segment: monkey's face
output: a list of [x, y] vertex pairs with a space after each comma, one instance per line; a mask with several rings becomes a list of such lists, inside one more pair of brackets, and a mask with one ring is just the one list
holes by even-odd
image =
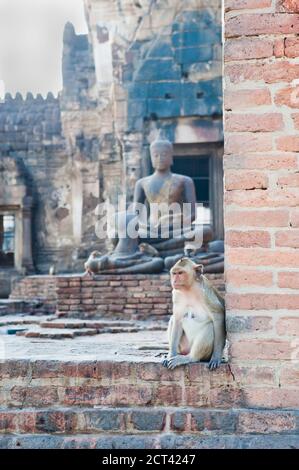
[[183, 258], [177, 262], [173, 267], [170, 272], [171, 276], [171, 284], [174, 289], [189, 289], [196, 280], [198, 276], [198, 270], [201, 265], [198, 265], [188, 258]]
[[171, 271], [171, 284], [174, 289], [182, 289], [187, 288], [191, 285], [190, 272], [189, 273], [186, 269], [180, 268], [182, 269], [178, 268], [176, 269]]

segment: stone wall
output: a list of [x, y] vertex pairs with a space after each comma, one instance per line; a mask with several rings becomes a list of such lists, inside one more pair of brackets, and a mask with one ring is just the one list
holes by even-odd
[[[245, 1], [225, 0], [225, 69], [225, 189], [226, 297], [228, 333], [231, 345], [231, 363], [243, 367], [250, 363], [255, 367], [256, 374], [260, 374], [259, 387], [252, 391], [252, 399], [261, 406], [275, 407], [282, 402], [286, 408], [292, 403], [298, 408], [299, 400], [295, 396], [295, 390], [298, 384], [299, 284], [299, 248], [298, 137], [298, 84], [299, 58], [298, 39], [299, 27], [298, 2], [288, 1]], [[277, 376], [277, 383], [265, 383], [265, 369]]]
[[[27, 191], [33, 198], [33, 222], [32, 224], [34, 269], [40, 273], [48, 273], [50, 267], [54, 265], [57, 272], [69, 272], [82, 269], [90, 250], [102, 247], [94, 231], [95, 219], [94, 210], [99, 201], [98, 139], [99, 128], [96, 95], [93, 91], [95, 79], [93, 57], [87, 35], [76, 35], [73, 27], [67, 23], [65, 30], [63, 56], [63, 91], [56, 99], [50, 92], [45, 99], [40, 94], [35, 97], [29, 92], [25, 98], [18, 94], [14, 97], [7, 93], [4, 102], [0, 104], [0, 157], [5, 163], [5, 158], [10, 157], [17, 161], [22, 169]], [[5, 200], [0, 196], [0, 206], [5, 207]]]
[[127, 200], [131, 201], [136, 180], [150, 173], [149, 144], [156, 136], [158, 129], [162, 128], [166, 136], [178, 146], [188, 144], [219, 143], [220, 147], [223, 139], [222, 128], [222, 82], [221, 1], [189, 0], [183, 2], [176, 0], [156, 1], [144, 0], [140, 2], [109, 0], [85, 0], [87, 16], [95, 60], [97, 85], [99, 94], [98, 105], [101, 111], [100, 155], [104, 195], [116, 204], [118, 195], [123, 193], [127, 195]]

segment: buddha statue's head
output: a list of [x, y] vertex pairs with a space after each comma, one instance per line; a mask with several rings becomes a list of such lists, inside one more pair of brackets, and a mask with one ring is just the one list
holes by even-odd
[[173, 147], [170, 141], [164, 138], [159, 134], [157, 138], [152, 142], [150, 146], [150, 150], [152, 165], [155, 170], [159, 170], [161, 171], [169, 169], [173, 163]]

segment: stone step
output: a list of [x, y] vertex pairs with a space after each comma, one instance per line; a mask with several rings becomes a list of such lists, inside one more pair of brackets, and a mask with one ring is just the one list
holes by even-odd
[[62, 328], [60, 329], [69, 328], [73, 329], [82, 328], [86, 328], [103, 329], [113, 327], [113, 328], [118, 327], [123, 327], [121, 328], [129, 327], [133, 327], [136, 323], [132, 321], [124, 321], [104, 320], [106, 319], [96, 321], [90, 320], [65, 319], [63, 320], [55, 318], [54, 319], [39, 323], [42, 328]]
[[125, 321], [102, 320], [98, 321], [85, 321], [73, 319], [59, 320], [57, 317], [39, 316], [21, 314], [19, 315], [4, 315], [0, 321], [0, 334], [14, 334], [28, 338], [61, 339], [72, 339], [81, 336], [93, 336], [99, 334], [109, 334], [132, 333], [140, 331], [164, 331], [167, 327], [165, 322], [158, 323]]
[[298, 449], [299, 445], [298, 434], [284, 435], [280, 435], [275, 433], [267, 435], [223, 435], [212, 436], [208, 435], [204, 436], [196, 434], [162, 433], [158, 433], [147, 434], [141, 433], [138, 435], [133, 434], [119, 435], [112, 433], [104, 435], [92, 434], [84, 435], [66, 435], [64, 436], [48, 434], [34, 435], [30, 434], [20, 435], [11, 435], [7, 434], [0, 439], [0, 448], [5, 449], [105, 449], [109, 450], [114, 449], [218, 449]]
[[[3, 386], [0, 393], [0, 402], [5, 403], [6, 407], [42, 407], [59, 406], [63, 407], [78, 406], [86, 407], [103, 406], [174, 406], [227, 409], [233, 407], [243, 407], [244, 397], [239, 385], [234, 379], [227, 364], [222, 364], [217, 371], [211, 372], [207, 369], [205, 364], [194, 364], [171, 371], [161, 366], [161, 359], [157, 357], [153, 363], [152, 357], [161, 356], [162, 352], [146, 351], [135, 351], [135, 356], [128, 356], [127, 360], [118, 361], [116, 355], [114, 360], [57, 361], [51, 360], [8, 360], [0, 365]], [[92, 346], [85, 341], [83, 345], [87, 350]], [[105, 344], [100, 341], [105, 349]]]
[[45, 316], [31, 315], [23, 314], [19, 314], [17, 315], [6, 315], [1, 318], [0, 323], [0, 327], [3, 327], [12, 325], [19, 326], [36, 324], [38, 325], [42, 323], [43, 322], [50, 321], [54, 317]]
[[35, 409], [31, 408], [13, 409], [0, 408], [0, 434], [14, 433], [21, 434], [109, 434], [109, 433], [138, 435], [140, 432], [145, 433], [181, 433], [205, 436], [260, 434], [265, 435], [280, 432], [291, 435], [299, 433], [299, 410], [269, 410], [247, 409], [229, 409], [225, 410], [213, 409], [183, 408], [179, 409], [175, 407], [122, 407], [118, 408], [101, 406], [92, 408], [71, 407], [67, 408], [56, 407], [43, 409], [39, 408]]

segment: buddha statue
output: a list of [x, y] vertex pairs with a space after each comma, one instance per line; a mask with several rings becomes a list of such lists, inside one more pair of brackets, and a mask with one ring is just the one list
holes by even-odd
[[[212, 231], [210, 225], [203, 225], [197, 226], [194, 223], [196, 216], [196, 198], [194, 182], [190, 177], [183, 175], [172, 173], [170, 169], [173, 163], [173, 145], [168, 141], [159, 136], [150, 146], [150, 153], [154, 173], [137, 181], [135, 188], [134, 197], [135, 211], [138, 212], [139, 205], [146, 205], [148, 217], [144, 224], [144, 217], [139, 222], [139, 235], [141, 240], [148, 243], [153, 246], [158, 250], [160, 256], [164, 258], [175, 255], [184, 254], [184, 249], [185, 243], [193, 239], [198, 240], [200, 249], [202, 243], [205, 244], [212, 239]], [[175, 206], [177, 210], [173, 211], [169, 210], [163, 213], [153, 209], [158, 207], [162, 203], [167, 208]], [[187, 217], [185, 216], [184, 205], [188, 206]]]
[[[158, 273], [171, 268], [179, 258], [186, 255], [201, 263], [205, 266], [205, 272], [223, 272], [223, 257], [222, 248], [217, 245], [217, 251], [213, 252], [213, 242], [209, 245], [212, 239], [212, 228], [208, 225], [195, 223], [196, 215], [196, 200], [195, 187], [192, 179], [186, 176], [172, 173], [170, 169], [173, 162], [173, 145], [168, 141], [159, 136], [150, 146], [150, 153], [154, 173], [137, 181], [135, 187], [132, 211], [118, 212], [118, 232], [114, 240], [114, 249], [109, 253], [102, 255], [97, 252], [93, 252], [85, 264], [86, 272], [93, 273]], [[138, 228], [136, 237], [132, 237], [127, 229], [132, 222]], [[160, 204], [164, 205], [165, 211], [156, 210]], [[188, 205], [188, 211], [183, 210]]]

